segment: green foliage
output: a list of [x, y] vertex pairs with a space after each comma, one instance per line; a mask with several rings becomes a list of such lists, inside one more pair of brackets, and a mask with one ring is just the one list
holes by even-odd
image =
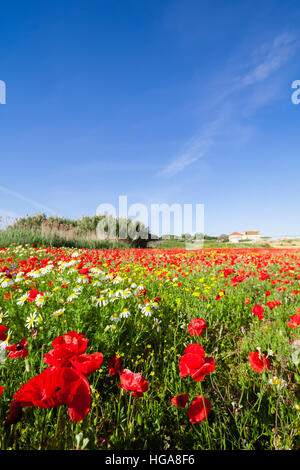
[[[79, 248], [96, 249], [127, 248], [131, 246], [137, 248], [142, 247], [146, 247], [149, 236], [148, 229], [140, 221], [133, 224], [130, 219], [115, 219], [111, 216], [97, 215], [90, 217], [84, 216], [80, 219], [74, 220], [58, 217], [47, 217], [44, 213], [17, 219], [13, 223], [4, 230], [0, 231], [0, 247], [7, 247], [12, 245], [27, 244], [32, 244], [36, 246], [53, 246], [57, 247], [61, 246]], [[114, 233], [110, 236], [108, 221], [111, 223]], [[125, 232], [125, 238], [121, 235]]]
[[81, 248], [92, 249], [114, 249], [129, 248], [127, 243], [120, 241], [98, 240], [87, 239], [83, 237], [72, 238], [68, 238], [61, 236], [56, 233], [44, 234], [37, 230], [35, 231], [24, 228], [18, 228], [16, 229], [9, 229], [5, 231], [0, 231], [0, 247], [4, 248], [17, 245], [31, 245], [39, 247], [45, 246]]

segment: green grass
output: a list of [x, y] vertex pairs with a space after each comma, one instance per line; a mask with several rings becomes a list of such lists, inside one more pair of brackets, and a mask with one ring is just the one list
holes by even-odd
[[0, 232], [0, 247], [5, 248], [10, 246], [25, 245], [33, 245], [37, 247], [49, 246], [56, 247], [70, 247], [75, 248], [98, 249], [116, 249], [127, 248], [130, 246], [126, 243], [121, 241], [97, 240], [89, 239], [83, 236], [79, 236], [71, 238], [62, 236], [56, 233], [44, 234], [37, 230], [32, 230], [25, 228], [18, 228], [14, 229], [8, 229]]
[[[226, 242], [226, 243], [208, 240], [204, 240], [202, 244], [202, 249], [209, 249], [216, 248], [214, 249], [235, 248], [239, 249], [248, 248], [254, 248], [252, 249], [261, 248], [270, 248], [271, 246], [267, 243], [264, 242], [260, 243], [255, 243], [255, 245], [251, 243], [230, 243]], [[170, 239], [168, 240], [152, 241], [148, 243], [148, 248], [173, 249], [177, 248], [184, 249], [187, 247], [190, 249], [198, 249], [198, 245], [185, 240], [178, 239], [178, 240]]]

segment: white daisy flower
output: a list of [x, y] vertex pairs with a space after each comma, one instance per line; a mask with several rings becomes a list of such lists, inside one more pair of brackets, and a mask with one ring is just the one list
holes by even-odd
[[25, 326], [29, 329], [29, 330], [33, 328], [38, 322], [38, 318], [37, 317], [36, 312], [32, 313], [26, 318]]
[[3, 319], [8, 317], [8, 312], [2, 313], [0, 310], [0, 322], [1, 324]]
[[65, 310], [65, 308], [61, 308], [63, 309], [60, 309], [56, 311], [52, 314], [52, 316], [59, 317], [62, 315], [63, 315], [63, 314]]
[[285, 385], [286, 387], [286, 381], [282, 379], [279, 379], [275, 376], [274, 376], [267, 382], [272, 385], [276, 385], [278, 389], [280, 389], [284, 387]]
[[97, 268], [91, 268], [90, 272], [91, 271], [94, 275], [94, 276], [98, 276], [102, 274], [103, 272], [101, 269]]
[[84, 283], [89, 283], [89, 280], [87, 276], [83, 275], [84, 276], [79, 277], [76, 282], [79, 283], [86, 284]]
[[107, 298], [106, 300], [104, 296], [102, 296], [96, 299], [96, 306], [99, 307], [103, 307], [107, 305], [108, 303]]
[[1, 283], [1, 287], [4, 288], [6, 288], [14, 284], [14, 281], [13, 280], [9, 278], [5, 278]]
[[115, 314], [111, 316], [110, 319], [112, 321], [117, 323], [122, 320], [121, 319], [121, 318], [116, 315], [118, 314]]
[[73, 290], [74, 293], [80, 293], [82, 291], [83, 287], [81, 286], [75, 286], [75, 288]]
[[124, 309], [120, 314], [120, 318], [129, 318], [131, 315], [131, 313], [126, 309]]
[[25, 294], [17, 300], [16, 304], [21, 306], [25, 304], [23, 303], [25, 303], [27, 299], [29, 294], [27, 293]]
[[159, 308], [159, 304], [157, 302], [151, 301], [148, 303], [150, 304], [152, 308], [157, 309]]
[[20, 271], [16, 276], [16, 282], [21, 282], [19, 281], [23, 280], [23, 278], [24, 272]]
[[104, 332], [106, 332], [110, 330], [110, 329], [114, 329], [117, 327], [114, 325], [107, 325], [104, 330]]
[[152, 326], [153, 330], [155, 327], [158, 333], [161, 329], [160, 325], [161, 323], [161, 321], [159, 319], [155, 318], [153, 318], [154, 323], [153, 324], [153, 328]]
[[42, 276], [44, 274], [39, 271], [41, 270], [34, 270], [36, 271], [31, 271], [27, 274], [32, 278], [38, 278]]
[[72, 302], [73, 300], [78, 298], [78, 296], [76, 292], [72, 292], [74, 293], [71, 293], [69, 297], [67, 298], [67, 302]]
[[130, 290], [128, 289], [124, 289], [126, 290], [117, 290], [114, 295], [114, 298], [120, 298], [124, 299], [129, 298], [132, 294]]
[[151, 306], [148, 304], [147, 304], [144, 306], [139, 305], [139, 308], [143, 314], [147, 317], [151, 317], [152, 313]]
[[46, 300], [44, 296], [39, 294], [38, 294], [36, 298], [35, 297], [35, 302], [38, 307], [42, 307], [45, 303]]
[[101, 296], [103, 297], [96, 297], [92, 298], [96, 300], [93, 301], [95, 302], [97, 307], [105, 307], [108, 303], [108, 302], [105, 297]]

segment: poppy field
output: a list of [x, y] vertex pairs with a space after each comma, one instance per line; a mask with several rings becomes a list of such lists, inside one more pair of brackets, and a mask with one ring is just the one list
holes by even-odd
[[151, 249], [94, 250], [63, 248], [38, 248], [28, 245], [0, 249], [0, 450], [68, 450], [75, 449], [120, 450], [226, 450], [239, 449], [252, 450], [297, 449], [300, 444], [300, 370], [300, 251], [275, 249], [213, 249], [196, 251]]

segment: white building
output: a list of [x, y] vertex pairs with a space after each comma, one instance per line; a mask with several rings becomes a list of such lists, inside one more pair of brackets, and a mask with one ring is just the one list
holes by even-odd
[[229, 242], [233, 243], [237, 243], [241, 240], [242, 236], [242, 234], [237, 232], [234, 232], [228, 236], [229, 240]]
[[261, 236], [259, 231], [244, 231], [243, 233], [242, 231], [242, 235], [241, 239], [243, 240], [247, 239], [249, 240], [256, 241], [261, 240]]
[[257, 241], [261, 240], [261, 236], [259, 231], [243, 231], [242, 233], [236, 232], [234, 232], [228, 236], [229, 240], [229, 242], [234, 243], [238, 243], [239, 241], [246, 240]]

